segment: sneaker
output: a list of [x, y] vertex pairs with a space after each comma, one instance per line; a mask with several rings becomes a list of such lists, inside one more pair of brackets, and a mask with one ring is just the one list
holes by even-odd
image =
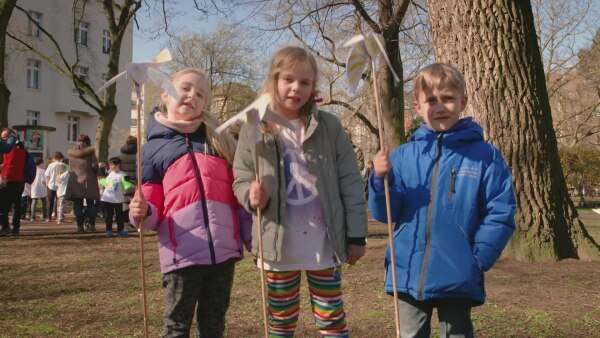
[[32, 218], [28, 221], [32, 222], [35, 222], [35, 218]]
[[113, 237], [113, 232], [111, 231], [106, 231], [106, 237], [109, 238]]
[[84, 231], [83, 227], [78, 227], [77, 230], [78, 233], [83, 233]]
[[127, 237], [129, 235], [127, 231], [123, 230], [122, 230], [117, 233], [119, 237]]
[[0, 229], [0, 236], [2, 236], [7, 235], [11, 233], [10, 229], [4, 228], [2, 229]]
[[52, 219], [49, 218], [45, 219], [46, 224], [47, 223], [52, 221], [50, 220]]
[[89, 226], [89, 231], [92, 232], [96, 232], [96, 230], [95, 226]]
[[61, 224], [61, 220], [59, 218], [56, 222], [56, 224]]

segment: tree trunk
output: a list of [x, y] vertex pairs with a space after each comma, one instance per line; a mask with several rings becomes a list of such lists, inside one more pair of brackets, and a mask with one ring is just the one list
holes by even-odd
[[403, 84], [403, 68], [398, 44], [399, 24], [388, 26], [383, 29], [383, 34], [385, 41], [385, 47], [391, 63], [400, 79], [399, 84], [394, 84], [393, 74], [385, 62], [382, 62], [383, 70], [380, 74], [379, 82], [380, 86], [382, 116], [383, 122], [386, 127], [384, 130], [386, 140], [391, 140], [388, 145], [391, 149], [405, 142], [404, 123], [404, 96], [402, 82]]
[[6, 85], [5, 80], [5, 65], [6, 33], [9, 21], [17, 0], [0, 0], [0, 129], [7, 127], [9, 127], [8, 122], [8, 107], [9, 105], [11, 92]]
[[553, 132], [551, 112], [540, 52], [537, 41], [530, 1], [511, 1], [429, 0], [429, 13], [435, 51], [437, 61], [450, 63], [458, 67], [464, 74], [473, 114], [482, 125], [490, 142], [499, 148], [512, 170], [514, 186], [517, 200], [516, 231], [504, 254], [521, 260], [534, 261], [552, 261], [569, 258], [578, 258], [584, 260], [600, 260], [600, 247], [588, 234], [568, 194], [559, 158], [556, 138]]
[[106, 163], [108, 159], [109, 139], [110, 134], [115, 117], [117, 113], [117, 106], [113, 104], [112, 107], [105, 107], [103, 111], [104, 113], [99, 117], [99, 121], [96, 135], [98, 152], [98, 157], [99, 161]]

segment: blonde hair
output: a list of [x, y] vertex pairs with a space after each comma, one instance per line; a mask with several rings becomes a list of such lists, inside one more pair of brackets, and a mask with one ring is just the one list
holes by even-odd
[[[318, 76], [318, 68], [316, 60], [311, 53], [301, 47], [287, 46], [277, 51], [273, 57], [269, 68], [269, 72], [263, 88], [263, 93], [269, 93], [273, 99], [273, 108], [277, 110], [279, 103], [277, 100], [277, 83], [280, 75], [283, 71], [291, 69], [299, 63], [304, 62], [311, 67], [314, 73], [312, 88], [313, 93], [316, 92], [316, 87]], [[311, 97], [300, 109], [300, 117], [305, 121], [316, 103]]]
[[[220, 125], [219, 121], [213, 114], [208, 111], [207, 107], [210, 107], [212, 99], [212, 93], [208, 89], [203, 112], [202, 120], [206, 128], [206, 138], [209, 144], [213, 146], [218, 153], [227, 161], [229, 165], [232, 165], [236, 148], [236, 141], [229, 133], [216, 133], [215, 129]], [[182, 76], [191, 73], [198, 75], [207, 83], [207, 88], [211, 88], [207, 77], [205, 73], [202, 69], [194, 68], [188, 68], [178, 72], [171, 76], [171, 80], [174, 82]], [[158, 108], [162, 113], [167, 114], [166, 104], [163, 101]]]
[[436, 88], [438, 89], [442, 86], [448, 86], [457, 89], [464, 96], [466, 93], [466, 87], [464, 78], [458, 69], [451, 65], [446, 63], [434, 63], [420, 70], [417, 74], [414, 80], [414, 93], [416, 98], [426, 87], [431, 89]]

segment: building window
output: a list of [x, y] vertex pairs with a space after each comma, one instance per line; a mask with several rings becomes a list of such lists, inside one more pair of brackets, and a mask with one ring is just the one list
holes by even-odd
[[112, 43], [110, 32], [106, 30], [103, 30], [103, 37], [102, 52], [108, 54], [110, 51]]
[[40, 79], [41, 65], [41, 61], [33, 59], [28, 59], [27, 68], [27, 88], [32, 89], [40, 89]]
[[27, 110], [26, 113], [26, 125], [30, 125], [35, 126], [39, 124], [39, 122], [40, 112], [38, 111]]
[[[88, 81], [88, 70], [90, 70], [86, 67], [77, 66], [73, 67], [73, 74], [82, 80], [82, 81], [87, 83]], [[79, 92], [77, 88], [76, 87], [72, 89], [74, 93], [78, 93]]]
[[[28, 23], [28, 35], [33, 37], [40, 38], [41, 36], [41, 32], [39, 28], [37, 27], [42, 25], [42, 13], [37, 12], [33, 11], [29, 11], [29, 14], [31, 18]], [[34, 24], [37, 23], [38, 25]]]
[[67, 119], [68, 126], [67, 129], [67, 141], [70, 142], [76, 142], [79, 134], [80, 128], [80, 118], [76, 116], [68, 116]]
[[89, 24], [85, 22], [79, 22], [79, 23], [75, 30], [75, 43], [80, 44], [78, 45], [87, 46], [88, 44], [88, 34]]

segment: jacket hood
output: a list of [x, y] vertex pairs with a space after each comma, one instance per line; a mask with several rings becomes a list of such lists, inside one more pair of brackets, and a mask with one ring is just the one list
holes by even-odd
[[81, 142], [76, 142], [75, 147], [68, 150], [68, 156], [72, 157], [81, 158], [95, 154], [95, 148], [90, 146], [88, 146]]
[[136, 154], [137, 152], [137, 145], [135, 144], [125, 144], [120, 148], [120, 152], [124, 154]]
[[[445, 144], [450, 145], [464, 143], [468, 142], [483, 141], [483, 130], [480, 125], [473, 121], [472, 117], [468, 117], [459, 120], [458, 123], [449, 130], [445, 132], [441, 132]], [[414, 141], [431, 141], [437, 138], [440, 133], [431, 129], [424, 122], [409, 140]]]

